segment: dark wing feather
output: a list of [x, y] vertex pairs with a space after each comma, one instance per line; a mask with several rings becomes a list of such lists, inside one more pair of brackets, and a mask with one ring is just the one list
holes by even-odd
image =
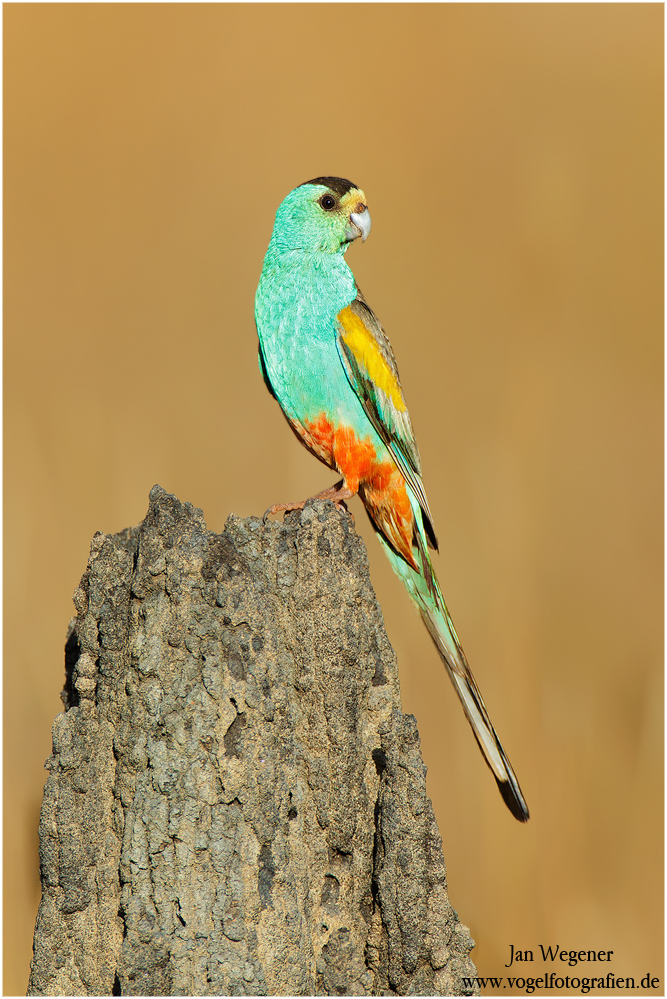
[[271, 395], [278, 401], [275, 393], [269, 378], [260, 342], [258, 346], [258, 361], [261, 373], [266, 386]]

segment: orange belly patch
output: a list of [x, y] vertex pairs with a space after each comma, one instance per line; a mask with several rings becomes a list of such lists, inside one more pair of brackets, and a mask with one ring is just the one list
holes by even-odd
[[324, 413], [315, 419], [294, 427], [306, 446], [327, 465], [341, 473], [348, 488], [354, 493], [359, 492], [365, 506], [381, 532], [410, 565], [417, 569], [412, 547], [414, 517], [403, 475], [392, 460], [378, 461], [376, 448], [369, 437], [360, 438], [350, 426], [335, 427]]

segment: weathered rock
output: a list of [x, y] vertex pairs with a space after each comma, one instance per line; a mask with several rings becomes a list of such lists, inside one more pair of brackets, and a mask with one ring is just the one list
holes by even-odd
[[441, 841], [428, 797], [415, 720], [401, 714], [397, 664], [369, 578], [365, 549], [348, 517], [317, 501], [278, 524], [230, 517], [221, 536], [208, 532], [201, 512], [155, 486], [145, 522], [116, 536], [95, 535], [85, 575], [74, 597], [77, 610], [66, 645], [65, 712], [56, 718], [40, 825], [42, 899], [37, 920], [29, 994], [86, 995], [470, 994], [472, 940], [448, 901]]

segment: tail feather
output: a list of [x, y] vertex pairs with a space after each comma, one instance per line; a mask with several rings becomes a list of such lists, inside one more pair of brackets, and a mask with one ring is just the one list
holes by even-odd
[[459, 697], [480, 749], [495, 778], [504, 801], [511, 812], [522, 823], [529, 819], [529, 811], [517, 778], [493, 726], [482, 696], [471, 671], [450, 617], [429, 557], [425, 541], [421, 545], [417, 537], [417, 561], [421, 563], [421, 572], [417, 572], [392, 550], [379, 533], [378, 535], [394, 569], [402, 580], [417, 607], [436, 646]]
[[[492, 723], [481, 694], [463, 653], [459, 645], [460, 654], [453, 662], [447, 643], [443, 642], [438, 625], [437, 615], [431, 614], [420, 606], [422, 616], [445, 665], [463, 706], [465, 712], [481, 751], [495, 778], [504, 801], [514, 816], [520, 821], [525, 822], [529, 817], [529, 810], [516, 776]], [[450, 619], [448, 614], [442, 618]]]

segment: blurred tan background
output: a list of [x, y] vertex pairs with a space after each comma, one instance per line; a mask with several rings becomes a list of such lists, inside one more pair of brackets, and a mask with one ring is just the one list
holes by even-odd
[[277, 206], [291, 188], [317, 174], [341, 174], [365, 188], [373, 220], [372, 237], [347, 255], [361, 286], [392, 338], [423, 459], [426, 485], [441, 544], [437, 570], [463, 643], [531, 806], [531, 822], [522, 828], [506, 812], [428, 637], [354, 502], [358, 528], [368, 541], [373, 578], [400, 663], [404, 708], [417, 717], [446, 856], [451, 899], [479, 945], [473, 953], [481, 975], [502, 975], [510, 948], [614, 949], [610, 970], [617, 976], [662, 975], [662, 68], [663, 10], [660, 4], [228, 5], [150, 4], [9, 4], [5, 13], [5, 994], [25, 992], [39, 890], [37, 824], [53, 718], [60, 709], [65, 632], [94, 531], [116, 532], [143, 519], [154, 482], [203, 508], [210, 529], [221, 531], [228, 513], [260, 515], [270, 503], [307, 496], [335, 479], [298, 445], [258, 375], [252, 300]]

